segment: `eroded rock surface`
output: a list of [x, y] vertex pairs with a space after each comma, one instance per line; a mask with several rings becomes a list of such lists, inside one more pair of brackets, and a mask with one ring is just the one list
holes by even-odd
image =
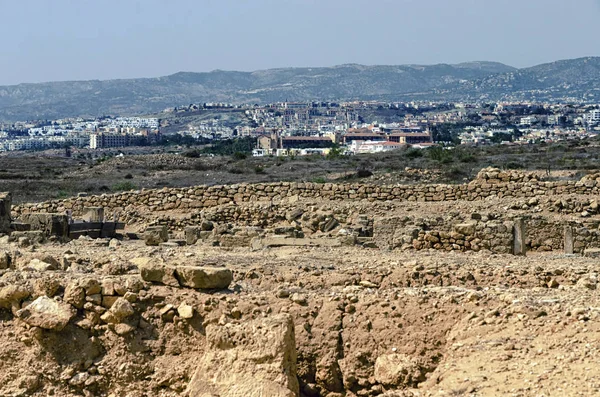
[[190, 396], [205, 397], [219, 396], [224, 397], [294, 397], [299, 395], [299, 388], [296, 371], [296, 351], [293, 318], [288, 315], [281, 315], [239, 324], [213, 325], [207, 328], [208, 351], [204, 354], [188, 388]]
[[69, 322], [76, 314], [75, 310], [69, 305], [58, 302], [45, 296], [41, 296], [35, 300], [30, 304], [17, 312], [17, 316], [22, 320], [31, 326], [38, 327], [49, 330], [58, 331], [64, 329]]

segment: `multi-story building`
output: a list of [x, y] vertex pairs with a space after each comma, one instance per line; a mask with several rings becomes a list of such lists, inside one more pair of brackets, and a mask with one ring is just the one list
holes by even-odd
[[354, 140], [349, 147], [352, 152], [357, 154], [362, 153], [375, 153], [386, 152], [400, 149], [406, 146], [405, 144], [395, 142], [385, 141], [362, 141]]
[[395, 142], [403, 144], [415, 145], [422, 144], [428, 144], [432, 143], [432, 135], [426, 132], [416, 133], [394, 132], [388, 135], [388, 140], [391, 142]]
[[600, 109], [594, 109], [588, 113], [584, 116], [584, 120], [589, 124], [591, 125], [600, 124]]
[[96, 133], [92, 133], [90, 136], [90, 145], [89, 143], [91, 149], [107, 148], [118, 147], [124, 147], [130, 145], [131, 136], [129, 135], [114, 134]]
[[347, 145], [351, 143], [356, 140], [361, 141], [385, 141], [386, 139], [385, 134], [375, 133], [365, 129], [359, 130], [349, 130], [343, 137], [343, 143]]

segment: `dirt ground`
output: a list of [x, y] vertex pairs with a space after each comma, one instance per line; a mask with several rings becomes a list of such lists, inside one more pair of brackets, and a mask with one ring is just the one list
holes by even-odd
[[[34, 281], [39, 278], [59, 280], [88, 276], [100, 279], [111, 274], [139, 278], [128, 260], [140, 256], [160, 257], [169, 262], [224, 265], [234, 271], [234, 281], [229, 290], [207, 293], [165, 286], [145, 285], [137, 308], [147, 325], [122, 338], [104, 326], [88, 331], [72, 325], [58, 334], [29, 327], [8, 313], [0, 311], [0, 395], [44, 395], [181, 396], [204, 349], [204, 325], [224, 320], [239, 322], [283, 312], [290, 313], [295, 320], [298, 369], [302, 395], [347, 396], [379, 395], [388, 390], [400, 390], [407, 395], [477, 396], [592, 395], [600, 391], [597, 367], [600, 308], [596, 291], [598, 260], [551, 253], [520, 257], [474, 253], [459, 254], [383, 252], [365, 248], [285, 247], [253, 252], [245, 248], [228, 249], [204, 246], [146, 248], [141, 241], [125, 241], [117, 247], [100, 247], [97, 241], [76, 240], [65, 245], [48, 245], [40, 249], [24, 249], [15, 254], [17, 268], [39, 252], [59, 258], [67, 254], [77, 258], [69, 270], [41, 273], [26, 271], [4, 271], [1, 283]], [[418, 375], [390, 386], [375, 381], [372, 368], [378, 356], [393, 352], [414, 358], [418, 364]], [[160, 318], [159, 310], [169, 303], [176, 307], [185, 301], [199, 313], [193, 321]]]
[[[208, 240], [191, 245], [146, 246], [143, 240], [82, 238], [63, 243], [55, 240], [44, 243], [13, 241], [0, 235], [0, 396], [196, 397], [186, 392], [195, 372], [209, 348], [207, 329], [289, 314], [293, 320], [299, 389], [301, 397], [518, 396], [586, 396], [600, 394], [597, 358], [600, 347], [600, 301], [597, 291], [600, 268], [597, 258], [563, 254], [558, 250], [517, 256], [491, 253], [425, 250], [392, 251], [364, 246], [250, 248], [215, 246]], [[148, 168], [148, 158], [115, 158], [92, 165], [59, 158], [50, 159], [54, 168], [48, 170], [46, 160], [0, 157], [0, 163], [12, 165], [0, 182], [0, 191], [10, 186], [18, 201], [48, 198], [48, 191], [68, 180], [72, 189], [85, 190], [84, 183], [103, 184], [145, 180], [186, 184], [200, 173], [196, 160], [155, 153], [154, 168]], [[472, 202], [379, 202], [359, 201], [329, 202], [304, 198], [281, 206], [281, 212], [300, 205], [309, 213], [327, 213], [346, 218], [359, 214], [380, 217], [393, 215], [454, 221], [470, 219], [474, 212], [483, 217], [542, 216], [558, 221], [592, 222], [600, 217], [597, 212], [581, 215], [595, 196], [565, 195], [530, 199], [493, 198]], [[151, 258], [170, 265], [224, 267], [234, 272], [228, 288], [205, 290], [146, 282], [140, 275], [139, 258]], [[63, 328], [51, 330], [24, 320], [22, 310], [43, 295], [60, 304], [73, 305], [73, 316]], [[203, 215], [179, 211], [156, 213], [139, 210], [125, 231], [139, 234], [154, 220], [167, 217], [178, 220]], [[130, 318], [122, 324], [101, 320], [118, 300], [131, 302]], [[405, 170], [401, 177], [413, 181], [436, 181], [438, 176]], [[320, 163], [302, 160], [270, 167], [306, 166], [303, 172], [313, 172]], [[210, 164], [209, 179], [225, 173], [241, 180], [247, 175], [218, 169], [218, 163]], [[584, 206], [570, 212], [559, 212], [554, 204], [559, 199]], [[243, 227], [284, 227], [257, 217], [256, 225], [249, 223]], [[576, 171], [566, 170], [551, 174], [555, 179], [573, 179]], [[390, 180], [382, 172], [365, 180], [383, 183]], [[171, 228], [171, 240], [182, 238], [182, 228]], [[313, 237], [333, 239], [332, 233], [317, 231]], [[247, 207], [259, 210], [261, 203], [247, 203]], [[181, 308], [188, 307], [194, 312], [190, 317]], [[343, 176], [344, 170], [326, 175]]]

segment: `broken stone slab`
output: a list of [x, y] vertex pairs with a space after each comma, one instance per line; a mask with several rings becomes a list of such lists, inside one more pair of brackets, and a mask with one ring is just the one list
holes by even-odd
[[160, 262], [156, 259], [148, 257], [130, 259], [130, 262], [137, 266], [140, 271], [141, 278], [146, 281], [163, 284], [170, 286], [176, 287], [180, 286], [175, 273], [175, 268]]
[[182, 266], [176, 266], [176, 273], [182, 286], [198, 289], [226, 289], [233, 280], [233, 276], [232, 271], [226, 268], [210, 267]]
[[570, 255], [574, 254], [574, 229], [573, 227], [568, 225], [569, 226], [565, 226], [564, 231], [564, 253], [568, 255]]
[[147, 227], [143, 235], [146, 245], [151, 246], [157, 246], [162, 243], [167, 242], [169, 238], [168, 234], [168, 230], [166, 225], [161, 225], [159, 226], [153, 226]]
[[0, 308], [11, 309], [9, 308], [15, 307], [20, 308], [20, 304], [23, 300], [28, 298], [31, 294], [31, 288], [23, 285], [8, 285], [0, 288]]
[[316, 238], [299, 238], [277, 237], [266, 237], [261, 240], [261, 244], [263, 247], [267, 247], [302, 246], [336, 247], [340, 247], [342, 244], [338, 239]]
[[194, 308], [190, 305], [189, 305], [184, 302], [183, 301], [177, 309], [177, 312], [180, 317], [184, 319], [189, 319], [193, 318], [194, 314]]
[[0, 234], [8, 234], [11, 230], [11, 215], [12, 197], [11, 193], [7, 192], [0, 192]]
[[335, 228], [339, 226], [339, 223], [335, 218], [331, 217], [332, 218], [328, 218], [322, 226], [321, 229], [321, 231], [326, 233], [331, 231], [335, 229]]
[[294, 397], [299, 395], [299, 387], [297, 375], [296, 351], [293, 320], [288, 314], [254, 320], [240, 324], [212, 325], [207, 327], [206, 332], [208, 348], [201, 360], [188, 386], [187, 395], [198, 397], [218, 396], [223, 397]]
[[10, 254], [6, 251], [0, 251], [0, 270], [9, 269], [12, 262]]
[[425, 379], [424, 372], [416, 359], [404, 354], [387, 354], [380, 356], [376, 359], [374, 371], [375, 380], [383, 385], [397, 387], [402, 386], [407, 387], [414, 386]]
[[585, 258], [586, 257], [589, 257], [596, 258], [600, 257], [600, 248], [588, 248], [586, 249], [585, 249], [583, 254]]
[[101, 318], [103, 322], [114, 324], [122, 323], [125, 319], [133, 315], [135, 311], [131, 303], [127, 300], [125, 298], [119, 297], [112, 305], [109, 310], [102, 315]]
[[475, 234], [476, 230], [477, 223], [475, 222], [468, 222], [466, 223], [458, 224], [454, 226], [454, 231], [463, 235], [467, 236], [471, 236]]
[[341, 245], [346, 246], [352, 246], [357, 244], [358, 240], [358, 239], [355, 235], [349, 234], [350, 235], [345, 235], [338, 237], [339, 240]]
[[17, 242], [24, 238], [28, 239], [32, 243], [43, 244], [46, 240], [46, 235], [43, 231], [31, 230], [29, 231], [16, 231], [11, 233], [9, 237], [9, 242]]
[[194, 245], [200, 238], [200, 236], [203, 230], [202, 226], [187, 226], [184, 231], [185, 235], [185, 241], [187, 245]]
[[42, 272], [58, 270], [56, 265], [43, 261], [39, 259], [33, 259], [22, 269], [25, 270]]
[[54, 300], [45, 296], [41, 296], [35, 300], [30, 304], [17, 312], [17, 316], [29, 325], [55, 331], [62, 331], [66, 326], [76, 314], [76, 310], [71, 305]]
[[304, 210], [301, 208], [296, 208], [286, 213], [286, 220], [291, 222], [299, 218], [304, 214]]
[[234, 235], [222, 235], [218, 237], [219, 242], [219, 246], [224, 247], [247, 247], [251, 246], [252, 236], [248, 236], [240, 235], [242, 236]]
[[20, 216], [20, 221], [31, 225], [31, 231], [42, 231], [47, 236], [56, 236], [65, 238], [68, 236], [69, 230], [68, 216], [59, 214], [47, 213], [33, 213], [29, 214], [24, 214]]
[[170, 241], [161, 243], [160, 244], [161, 247], [170, 248], [178, 248], [182, 245], [175, 241]]

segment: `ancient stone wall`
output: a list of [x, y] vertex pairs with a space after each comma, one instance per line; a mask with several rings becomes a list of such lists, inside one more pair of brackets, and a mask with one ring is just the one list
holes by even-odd
[[[258, 228], [268, 235], [271, 231], [283, 228], [290, 237], [310, 236], [317, 233], [319, 237], [373, 237], [374, 245], [384, 249], [390, 249], [487, 250], [498, 253], [512, 252], [512, 230], [514, 219], [504, 214], [463, 216], [459, 214], [429, 219], [410, 217], [383, 217], [363, 214], [361, 220], [357, 218], [361, 213], [350, 207], [328, 211], [317, 209], [306, 203], [334, 201], [350, 203], [357, 199], [368, 205], [387, 205], [385, 201], [413, 201], [418, 202], [483, 200], [490, 197], [513, 197], [511, 209], [532, 211], [525, 219], [528, 231], [525, 243], [528, 250], [540, 251], [563, 250], [565, 223], [536, 215], [543, 210], [565, 214], [579, 213], [583, 221], [573, 225], [575, 232], [574, 251], [581, 252], [586, 248], [600, 246], [600, 233], [591, 216], [599, 212], [597, 196], [600, 192], [600, 174], [587, 175], [578, 181], [546, 181], [543, 174], [510, 172], [489, 168], [481, 171], [474, 181], [461, 185], [409, 185], [387, 186], [356, 184], [329, 184], [280, 182], [267, 184], [248, 184], [133, 191], [109, 195], [77, 197], [61, 200], [15, 206], [12, 210], [14, 215], [25, 218], [26, 214], [71, 212], [78, 217], [89, 207], [104, 207], [108, 219], [118, 214], [120, 220], [131, 224], [166, 225], [171, 232], [182, 232], [187, 226], [195, 226], [205, 221], [219, 225]], [[472, 228], [464, 228], [465, 223], [474, 224]], [[147, 214], [156, 214], [150, 221]], [[230, 227], [222, 230], [237, 230]]]
[[[473, 251], [488, 250], [495, 253], [511, 253], [513, 249], [513, 230], [515, 219], [511, 216], [506, 217], [502, 216], [492, 217], [475, 215], [476, 219], [466, 220], [451, 217], [430, 219], [409, 217], [392, 217], [375, 219], [373, 230], [374, 240], [379, 248], [385, 249], [420, 250], [432, 249], [446, 251]], [[585, 249], [600, 247], [600, 238], [599, 221], [587, 220], [583, 222], [563, 222], [536, 215], [524, 218], [526, 230], [525, 246], [528, 251], [562, 251], [564, 247], [564, 240], [565, 226], [572, 226], [574, 241], [573, 253], [583, 253]]]
[[166, 188], [124, 192], [110, 195], [78, 197], [31, 204], [25, 204], [14, 207], [13, 212], [17, 215], [30, 212], [63, 212], [70, 209], [76, 215], [80, 215], [85, 207], [104, 207], [109, 214], [135, 207], [145, 207], [152, 211], [166, 211], [176, 209], [192, 209], [209, 208], [224, 204], [266, 201], [274, 201], [283, 199], [304, 198], [334, 200], [358, 200], [381, 201], [391, 200], [424, 202], [465, 200], [470, 201], [481, 200], [491, 197], [531, 198], [562, 194], [599, 195], [600, 178], [595, 174], [576, 181], [542, 181], [532, 174], [501, 172], [495, 169], [483, 169], [475, 180], [467, 184], [457, 185], [409, 185], [387, 186], [360, 184], [349, 184], [282, 182], [266, 184], [244, 184], [221, 186], [199, 186], [187, 188]]

